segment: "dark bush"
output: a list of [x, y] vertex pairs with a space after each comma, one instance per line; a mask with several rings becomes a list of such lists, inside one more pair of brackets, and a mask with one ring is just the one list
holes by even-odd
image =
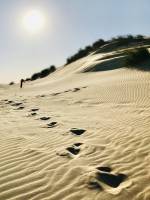
[[86, 56], [92, 51], [92, 47], [88, 46], [86, 47], [84, 48], [86, 49], [79, 49], [79, 51], [75, 54], [67, 59], [66, 65], [67, 64], [69, 64], [77, 60]]
[[57, 68], [53, 65], [51, 66], [50, 67], [43, 70], [38, 74], [40, 74], [40, 78], [43, 78], [47, 76], [51, 73], [53, 73], [56, 69]]
[[45, 69], [38, 73], [36, 73], [31, 76], [31, 79], [27, 79], [33, 81], [37, 79], [46, 77], [47, 76], [51, 73], [53, 73], [56, 69], [57, 68], [53, 65], [49, 66], [51, 67]]
[[56, 67], [53, 65], [51, 65], [49, 69], [51, 74], [52, 73], [55, 71], [56, 71]]
[[150, 55], [148, 49], [146, 48], [137, 48], [133, 50], [129, 50], [125, 53], [127, 53], [127, 57], [126, 64], [130, 66], [135, 66], [133, 65], [139, 64], [149, 59], [150, 59]]
[[75, 54], [67, 59], [67, 63], [65, 64], [69, 64], [77, 60], [86, 56], [87, 54], [88, 56], [88, 52], [87, 51], [83, 49], [79, 49], [79, 51]]
[[40, 73], [36, 73], [31, 76], [31, 81], [33, 81], [39, 78], [40, 78]]
[[93, 48], [90, 46], [86, 46], [84, 50], [87, 52], [89, 52], [89, 53], [93, 51]]
[[10, 82], [9, 85], [14, 85], [15, 83], [14, 82]]
[[96, 50], [102, 46], [106, 44], [106, 42], [102, 39], [100, 39], [98, 40], [92, 44], [92, 50]]
[[102, 39], [99, 39], [99, 40], [95, 42], [90, 46], [90, 45], [85, 47], [84, 49], [79, 49], [79, 51], [75, 54], [72, 56], [68, 58], [67, 59], [66, 64], [69, 64], [77, 60], [86, 56], [93, 51], [97, 50], [99, 48], [105, 44], [107, 43]]
[[144, 36], [142, 35], [136, 35], [135, 37], [138, 42], [140, 42], [144, 40]]
[[111, 42], [117, 42], [117, 45], [120, 46], [124, 45], [128, 45], [132, 43], [139, 42], [141, 42], [145, 40], [144, 36], [140, 35], [138, 35], [134, 36], [129, 34], [129, 35], [122, 36], [118, 36], [111, 39]]
[[50, 69], [49, 68], [42, 70], [39, 74], [41, 79], [42, 78], [43, 78], [49, 75], [50, 73]]

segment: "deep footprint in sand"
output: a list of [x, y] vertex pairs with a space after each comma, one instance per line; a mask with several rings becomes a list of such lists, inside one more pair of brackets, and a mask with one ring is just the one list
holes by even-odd
[[100, 167], [95, 168], [101, 171], [107, 172], [111, 172], [113, 170], [109, 167], [102, 166]]
[[87, 187], [90, 189], [96, 189], [105, 190], [111, 194], [118, 194], [123, 190], [121, 189], [129, 187], [132, 183], [133, 182], [129, 181], [124, 182], [127, 178], [128, 177], [124, 174], [120, 173], [114, 174], [116, 173], [111, 173], [112, 169], [110, 167], [104, 166], [100, 166], [102, 167], [97, 167], [95, 172], [92, 172], [90, 175], [90, 181], [88, 183]]
[[76, 92], [80, 90], [80, 88], [75, 88], [74, 87], [73, 92]]
[[37, 114], [38, 113], [34, 112], [30, 114], [32, 115], [30, 116], [34, 116], [37, 115]]
[[68, 147], [64, 150], [61, 150], [61, 151], [57, 153], [57, 155], [70, 158], [74, 158], [74, 156], [78, 155], [80, 151], [80, 148], [74, 144], [72, 146]]
[[52, 122], [48, 124], [47, 123], [47, 128], [52, 128], [56, 127], [58, 123], [56, 122]]
[[51, 118], [49, 117], [41, 117], [40, 120], [45, 121], [49, 120]]
[[26, 116], [29, 117], [36, 116], [38, 114], [35, 112], [32, 112]]
[[82, 135], [86, 130], [85, 129], [81, 129], [73, 128], [69, 131], [72, 133], [76, 135]]
[[65, 149], [74, 155], [77, 155], [80, 151], [80, 149], [72, 146], [73, 147], [69, 147]]
[[34, 112], [39, 111], [39, 108], [34, 108], [30, 110], [30, 112]]
[[101, 181], [102, 182], [111, 187], [116, 188], [128, 177], [124, 174], [120, 174], [122, 173], [115, 175], [117, 174], [113, 174], [108, 172], [97, 172], [96, 175], [97, 180]]
[[26, 107], [23, 106], [21, 106], [16, 109], [14, 110], [22, 110]]
[[83, 143], [78, 142], [80, 143], [75, 143], [74, 146], [78, 147], [82, 145]]

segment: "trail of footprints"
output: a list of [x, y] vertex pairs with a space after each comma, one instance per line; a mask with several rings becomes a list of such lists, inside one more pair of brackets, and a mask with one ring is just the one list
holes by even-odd
[[[127, 179], [127, 177], [126, 175], [121, 173], [116, 173], [118, 174], [113, 173], [111, 168], [107, 166], [100, 166], [95, 169], [93, 174], [91, 180], [89, 180], [87, 184], [89, 189], [103, 190], [103, 184], [109, 186], [107, 187], [115, 188], [119, 187], [121, 183]], [[73, 145], [66, 148], [64, 152], [62, 151], [56, 154], [62, 157], [66, 156], [64, 157], [74, 158], [74, 156], [76, 156], [80, 154], [81, 149], [80, 147], [84, 144], [80, 142], [76, 143], [73, 144]], [[23, 110], [25, 107], [22, 102], [15, 102], [11, 100], [6, 99], [1, 101], [6, 103], [4, 104], [8, 104], [16, 108], [13, 110]], [[79, 137], [87, 131], [85, 129], [73, 128], [68, 131], [73, 135]], [[37, 116], [38, 114], [39, 108], [33, 108], [29, 110], [29, 114], [28, 117]], [[56, 122], [51, 122], [47, 124], [46, 124], [45, 128], [53, 128], [57, 126], [59, 124]], [[48, 117], [45, 116], [38, 118], [38, 120], [45, 121], [47, 121], [51, 119], [51, 117]], [[75, 87], [75, 91], [77, 91], [80, 89], [76, 88]]]
[[[16, 108], [13, 110], [21, 110], [25, 109], [25, 107], [22, 102], [15, 102], [11, 100], [6, 99], [1, 101], [6, 103], [4, 104], [8, 104]], [[29, 117], [36, 116], [39, 114], [37, 113], [39, 110], [39, 108], [33, 108], [29, 110], [29, 114], [27, 116]], [[49, 123], [44, 127], [49, 128], [53, 128], [57, 126], [57, 122], [51, 122]], [[44, 117], [40, 117], [39, 120], [43, 121], [47, 121], [50, 120], [50, 117], [48, 117], [42, 116]]]
[[84, 88], [87, 88], [87, 86], [86, 86], [79, 88], [75, 88], [63, 91], [63, 92], [52, 93], [51, 95], [54, 96], [56, 96], [60, 94], [71, 92], [77, 92]]

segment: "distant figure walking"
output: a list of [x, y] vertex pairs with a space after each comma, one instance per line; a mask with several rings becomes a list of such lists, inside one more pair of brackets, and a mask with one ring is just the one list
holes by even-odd
[[24, 79], [21, 79], [20, 82], [20, 88], [22, 88], [23, 87]]

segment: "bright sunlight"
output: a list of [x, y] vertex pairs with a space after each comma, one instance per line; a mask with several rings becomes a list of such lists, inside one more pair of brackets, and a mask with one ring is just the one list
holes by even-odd
[[23, 24], [25, 28], [28, 32], [33, 34], [34, 33], [39, 33], [44, 27], [45, 23], [45, 19], [44, 14], [43, 15], [40, 11], [36, 10], [33, 10], [29, 12], [24, 15], [23, 20]]

